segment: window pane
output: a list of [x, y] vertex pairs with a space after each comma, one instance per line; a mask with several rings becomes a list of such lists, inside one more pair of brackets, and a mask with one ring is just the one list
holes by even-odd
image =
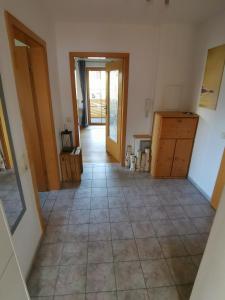
[[89, 71], [89, 91], [90, 119], [92, 124], [105, 124], [106, 104], [106, 72], [104, 71]]
[[106, 98], [106, 72], [104, 71], [89, 71], [89, 87], [90, 99], [98, 99], [105, 100]]

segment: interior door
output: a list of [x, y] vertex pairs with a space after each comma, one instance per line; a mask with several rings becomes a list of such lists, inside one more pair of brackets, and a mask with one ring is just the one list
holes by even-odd
[[37, 116], [37, 108], [35, 105], [35, 97], [33, 87], [32, 77], [30, 69], [29, 56], [29, 48], [25, 46], [15, 46], [16, 72], [16, 80], [22, 118], [25, 137], [30, 163], [34, 166], [36, 180], [38, 191], [46, 191], [48, 186], [47, 181], [46, 171], [46, 167], [43, 152], [41, 139], [40, 132], [40, 127], [39, 120]]
[[106, 64], [107, 78], [107, 98], [106, 121], [106, 151], [111, 155], [118, 161], [121, 162], [121, 113], [122, 91], [122, 61], [117, 61], [115, 62], [111, 62]]
[[173, 177], [186, 177], [187, 175], [190, 159], [192, 151], [193, 144], [193, 140], [191, 139], [178, 139], [176, 143], [175, 151], [174, 156], [174, 160], [171, 175]]

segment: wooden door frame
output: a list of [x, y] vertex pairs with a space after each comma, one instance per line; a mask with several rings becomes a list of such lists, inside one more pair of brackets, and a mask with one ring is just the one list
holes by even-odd
[[89, 71], [106, 71], [106, 69], [102, 67], [87, 67], [86, 70], [86, 80], [87, 94], [87, 98], [88, 114], [88, 125], [106, 125], [106, 123], [91, 123], [90, 114], [90, 102], [89, 95], [90, 97], [89, 92], [89, 75], [88, 77]]
[[[48, 177], [51, 178], [51, 184], [49, 181], [49, 189], [59, 189], [61, 185], [60, 182], [60, 177], [55, 132], [53, 116], [50, 88], [49, 73], [48, 68], [47, 51], [46, 42], [26, 26], [7, 11], [5, 11], [5, 17], [8, 34], [9, 45], [10, 49], [16, 86], [18, 95], [18, 83], [16, 77], [16, 66], [15, 45], [14, 40], [17, 39], [24, 43], [32, 48], [37, 48], [42, 49], [42, 55], [41, 60], [43, 67], [44, 73], [45, 97], [46, 105], [48, 109], [48, 122], [45, 129], [42, 128], [42, 140], [46, 163], [47, 168], [47, 172], [49, 171]], [[34, 166], [31, 160], [29, 159], [30, 168], [31, 170], [32, 180], [35, 196], [35, 200], [40, 222], [42, 229], [44, 228], [44, 223], [41, 210], [39, 197], [35, 175], [35, 171]], [[51, 148], [47, 150], [47, 143], [48, 143], [47, 139], [44, 139], [45, 135], [45, 132], [51, 133]], [[25, 137], [26, 135], [26, 129], [23, 123], [23, 129]], [[51, 155], [51, 160], [48, 159], [49, 155]], [[19, 106], [20, 104], [19, 98], [18, 96]], [[42, 110], [46, 109], [43, 106]], [[26, 144], [27, 148], [30, 146]], [[38, 90], [35, 91], [38, 93]]]
[[127, 114], [128, 94], [129, 69], [129, 60], [130, 54], [121, 52], [69, 52], [70, 76], [71, 80], [72, 100], [73, 107], [74, 125], [74, 141], [76, 146], [80, 146], [79, 122], [78, 114], [77, 109], [77, 100], [76, 93], [75, 76], [74, 72], [75, 68], [75, 58], [80, 57], [78, 58], [97, 57], [102, 57], [114, 59], [123, 59], [123, 93], [121, 111], [121, 126], [122, 130], [121, 135], [121, 160], [120, 162], [123, 166], [125, 163], [126, 139]]

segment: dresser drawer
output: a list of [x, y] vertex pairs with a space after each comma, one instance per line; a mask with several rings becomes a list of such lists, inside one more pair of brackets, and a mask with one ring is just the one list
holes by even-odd
[[162, 118], [161, 137], [162, 138], [171, 138], [176, 139], [180, 138], [189, 139], [194, 138], [196, 130], [198, 119], [196, 118]]

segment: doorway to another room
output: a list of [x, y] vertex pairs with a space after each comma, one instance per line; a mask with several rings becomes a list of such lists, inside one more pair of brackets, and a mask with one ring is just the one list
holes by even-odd
[[75, 146], [82, 146], [82, 151], [83, 161], [89, 163], [111, 163], [116, 162], [123, 163], [124, 159], [125, 151], [126, 119], [128, 80], [128, 72], [129, 54], [113, 53], [80, 53], [72, 52], [70, 55], [71, 79], [73, 96], [74, 118]]
[[[86, 162], [116, 162], [116, 159], [106, 151], [106, 119], [107, 115], [106, 111], [107, 107], [107, 72], [105, 67], [107, 63], [105, 59], [101, 60], [97, 59], [81, 59], [79, 58], [75, 60], [76, 67], [76, 90], [79, 107], [79, 122], [81, 130], [80, 132], [81, 136], [81, 143], [83, 151], [83, 160]], [[82, 77], [82, 65], [84, 67], [86, 77]], [[82, 89], [83, 85], [85, 89], [85, 93], [82, 93]]]

